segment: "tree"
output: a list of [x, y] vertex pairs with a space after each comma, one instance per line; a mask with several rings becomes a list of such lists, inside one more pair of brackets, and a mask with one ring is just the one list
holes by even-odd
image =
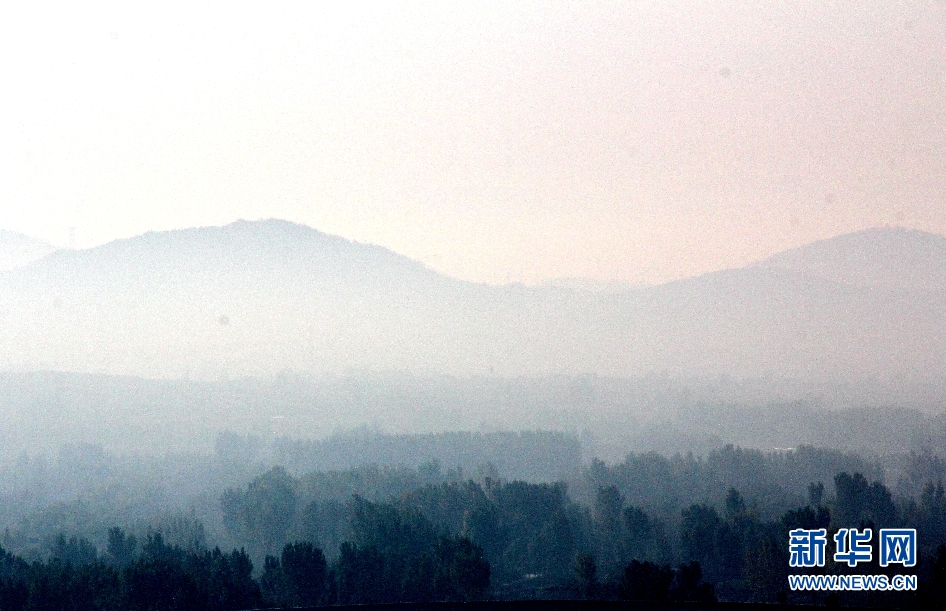
[[747, 547], [744, 569], [745, 579], [755, 602], [776, 602], [780, 594], [784, 592], [788, 573], [786, 569], [785, 556], [777, 542], [770, 536], [761, 536], [754, 544]]
[[720, 544], [720, 535], [724, 525], [715, 508], [704, 504], [695, 504], [681, 511], [681, 544], [684, 559], [688, 561], [696, 561], [709, 569], [714, 576], [718, 578], [722, 562]]
[[285, 546], [282, 552], [281, 563], [288, 587], [291, 602], [295, 606], [316, 606], [321, 602], [326, 590], [327, 565], [325, 557], [321, 549], [314, 547], [310, 542], [296, 542]]
[[74, 536], [67, 540], [64, 534], [60, 534], [55, 541], [52, 552], [52, 556], [64, 563], [78, 567], [93, 563], [97, 560], [98, 556], [97, 548], [84, 538], [78, 538]]
[[353, 543], [347, 542], [340, 546], [339, 555], [335, 568], [338, 602], [343, 605], [358, 604], [378, 604], [396, 601], [396, 592], [391, 579], [385, 579], [385, 559], [375, 547], [360, 548]]
[[582, 595], [587, 599], [591, 599], [595, 598], [598, 583], [597, 576], [597, 566], [594, 558], [591, 554], [583, 553], [576, 556], [574, 564], [574, 570], [579, 583]]
[[106, 552], [111, 563], [118, 568], [122, 568], [128, 565], [134, 559], [134, 555], [137, 544], [137, 538], [133, 535], [127, 535], [124, 530], [119, 527], [111, 527], [108, 532], [108, 538]]
[[701, 504], [692, 505], [681, 512], [681, 542], [684, 560], [695, 561], [705, 568], [708, 575], [714, 580], [740, 578], [743, 556], [743, 543], [739, 531], [732, 525], [722, 520], [714, 507]]
[[491, 569], [482, 549], [467, 538], [462, 536], [455, 537], [440, 537], [433, 554], [437, 561], [436, 594], [437, 600], [468, 601], [482, 599], [490, 585]]
[[289, 590], [285, 574], [282, 569], [280, 559], [271, 555], [267, 555], [264, 560], [264, 567], [259, 579], [259, 583], [263, 599], [268, 606], [275, 607], [288, 607], [291, 603], [289, 599]]
[[781, 522], [787, 537], [787, 532], [794, 529], [803, 529], [814, 530], [822, 528], [829, 528], [831, 521], [831, 512], [825, 507], [821, 506], [816, 510], [809, 506], [787, 511], [781, 518]]
[[245, 538], [250, 541], [254, 549], [260, 556], [271, 553], [281, 548], [295, 519], [298, 499], [293, 478], [281, 467], [277, 466], [250, 482], [245, 492], [228, 488], [221, 498], [221, 508], [224, 515], [224, 523], [232, 536], [238, 539]]
[[878, 481], [869, 484], [864, 476], [858, 472], [851, 475], [846, 472], [836, 474], [835, 483], [837, 494], [835, 508], [836, 526], [842, 528], [853, 528], [869, 524], [881, 527], [894, 525], [896, 518], [896, 509], [889, 491], [883, 484]]
[[624, 500], [616, 486], [599, 487], [595, 500], [593, 515], [598, 538], [598, 548], [602, 564], [605, 568], [617, 565], [623, 560], [624, 552], [622, 544], [626, 539], [623, 527], [622, 512]]
[[670, 552], [663, 523], [650, 517], [641, 507], [634, 506], [624, 508], [623, 517], [625, 537], [624, 552], [626, 559], [648, 560], [663, 562], [670, 559]]
[[624, 570], [619, 587], [619, 595], [621, 599], [655, 602], [662, 602], [668, 599], [674, 577], [673, 572], [669, 565], [660, 565], [647, 561], [641, 562], [633, 559]]
[[728, 488], [727, 495], [725, 501], [726, 517], [730, 522], [734, 522], [745, 516], [746, 512], [746, 507], [745, 502], [741, 494], [734, 488]]
[[822, 505], [824, 494], [824, 490], [825, 488], [823, 482], [816, 483], [812, 482], [808, 486], [809, 506], [818, 507]]
[[700, 563], [696, 561], [680, 565], [675, 573], [674, 585], [670, 598], [680, 601], [701, 602], [714, 602], [716, 599], [713, 585], [702, 581], [702, 572]]

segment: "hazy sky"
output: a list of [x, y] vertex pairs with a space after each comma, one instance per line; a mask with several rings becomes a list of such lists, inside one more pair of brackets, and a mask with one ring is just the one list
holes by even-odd
[[353, 4], [349, 2], [249, 11], [232, 3], [202, 8], [154, 3], [147, 11], [119, 6], [88, 9], [6, 9], [0, 27], [0, 226], [64, 245], [73, 226], [76, 246], [88, 246], [149, 231], [278, 216], [356, 240], [384, 245], [456, 277], [494, 283], [581, 275], [605, 280], [658, 281], [744, 263], [800, 243], [872, 226], [894, 224], [946, 233], [946, 2], [768, 2], [762, 9], [745, 2], [659, 2]]

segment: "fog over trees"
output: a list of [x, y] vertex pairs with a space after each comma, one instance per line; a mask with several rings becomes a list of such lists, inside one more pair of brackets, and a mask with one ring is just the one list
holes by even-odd
[[394, 253], [277, 220], [150, 234], [83, 251], [27, 252], [0, 273], [3, 369], [0, 373], [0, 609], [64, 608], [83, 600], [81, 608], [218, 608], [522, 598], [680, 601], [837, 602], [836, 597], [787, 590], [788, 529], [905, 527], [918, 529], [920, 589], [914, 593], [842, 593], [840, 603], [878, 605], [939, 605], [946, 561], [946, 422], [943, 368], [946, 238], [898, 229], [870, 230], [788, 251], [754, 265], [654, 287], [490, 286], [454, 281]]
[[[366, 426], [393, 433], [554, 429], [578, 434], [592, 454], [618, 460], [630, 449], [703, 450], [728, 442], [757, 447], [791, 447], [804, 443], [882, 452], [942, 447], [943, 379], [946, 237], [892, 228], [859, 232], [788, 251], [750, 266], [656, 286], [599, 291], [555, 286], [491, 286], [455, 281], [383, 248], [351, 242], [292, 223], [271, 220], [148, 234], [86, 250], [60, 250], [0, 274], [0, 343], [0, 423], [13, 439], [0, 452], [6, 462], [24, 451], [54, 453], [63, 443], [98, 443], [115, 451], [152, 453], [208, 451], [219, 432], [322, 439], [332, 433]], [[20, 243], [5, 233], [0, 239], [13, 246]]]
[[[261, 439], [222, 434], [214, 455], [151, 459], [114, 456], [94, 446], [66, 448], [53, 464], [26, 459], [3, 472], [4, 531], [0, 540], [0, 588], [7, 608], [39, 608], [49, 600], [68, 601], [91, 595], [92, 608], [136, 608], [148, 601], [160, 608], [184, 608], [197, 604], [226, 610], [268, 605], [301, 605], [493, 598], [618, 598], [651, 600], [826, 601], [825, 595], [787, 591], [788, 530], [793, 528], [910, 527], [918, 530], [920, 590], [912, 593], [845, 593], [843, 600], [853, 604], [937, 605], [946, 561], [946, 500], [942, 485], [946, 462], [930, 453], [868, 458], [855, 453], [804, 446], [791, 450], [764, 451], [725, 445], [703, 456], [633, 452], [617, 463], [576, 463], [569, 476], [553, 481], [506, 478], [501, 464], [484, 463], [471, 470], [432, 461], [413, 466], [370, 465], [330, 470], [272, 466], [276, 455], [263, 453]], [[517, 450], [542, 450], [549, 465], [571, 460], [575, 440], [549, 434], [516, 435]], [[483, 453], [511, 445], [507, 435], [462, 439]], [[417, 441], [376, 435], [361, 442], [370, 453]], [[321, 460], [319, 442], [295, 446], [313, 462]], [[425, 446], [458, 444], [457, 435], [427, 437]], [[844, 572], [840, 565], [829, 564], [829, 572]]]

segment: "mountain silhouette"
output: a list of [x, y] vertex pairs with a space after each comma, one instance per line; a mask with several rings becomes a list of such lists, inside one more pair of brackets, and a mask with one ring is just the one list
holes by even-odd
[[46, 369], [166, 378], [268, 375], [282, 371], [337, 372], [355, 369], [477, 375], [589, 374], [620, 377], [649, 375], [934, 380], [946, 373], [946, 363], [938, 356], [946, 352], [946, 237], [892, 228], [862, 231], [790, 250], [753, 265], [660, 285], [619, 291], [598, 291], [558, 286], [486, 285], [455, 280], [384, 248], [353, 242], [286, 221], [269, 220], [176, 231], [154, 232], [89, 249], [57, 251], [27, 265], [0, 274], [0, 315], [8, 322], [0, 331], [0, 369], [23, 371]]
[[946, 290], [946, 240], [941, 236], [920, 231], [891, 227], [866, 230], [821, 241], [774, 255], [758, 265], [766, 267], [791, 270], [849, 285], [863, 287], [896, 288], [922, 292]]
[[47, 243], [16, 232], [0, 230], [0, 272], [6, 271], [29, 264], [56, 250], [54, 246]]

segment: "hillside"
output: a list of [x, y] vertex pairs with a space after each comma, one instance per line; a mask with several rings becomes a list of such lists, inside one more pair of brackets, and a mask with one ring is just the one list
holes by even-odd
[[934, 381], [946, 374], [946, 293], [944, 285], [946, 237], [894, 229], [869, 230], [791, 250], [751, 266], [661, 285], [615, 292], [553, 286], [490, 286], [453, 280], [381, 247], [356, 243], [284, 221], [271, 220], [148, 234], [82, 251], [58, 251], [28, 265], [0, 274], [0, 313], [11, 323], [0, 330], [0, 369], [23, 371], [46, 369], [170, 378], [211, 378], [272, 374], [287, 370], [320, 374], [363, 369], [458, 375], [567, 375], [708, 377]]
[[56, 250], [54, 246], [19, 233], [4, 230], [0, 230], [0, 273], [26, 265], [43, 257]]
[[777, 254], [759, 263], [760, 267], [791, 270], [816, 277], [860, 287], [894, 288], [921, 292], [946, 291], [946, 240], [941, 236], [924, 232], [899, 228], [886, 227], [866, 230], [821, 241]]

